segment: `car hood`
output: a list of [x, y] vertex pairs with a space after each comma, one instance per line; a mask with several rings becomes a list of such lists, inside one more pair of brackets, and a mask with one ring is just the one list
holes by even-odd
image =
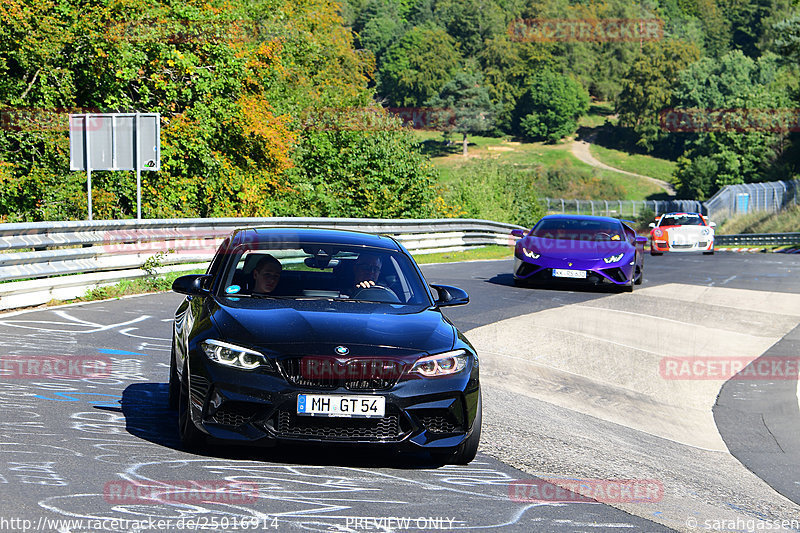
[[633, 250], [632, 246], [626, 241], [584, 241], [565, 239], [554, 239], [535, 237], [527, 237], [521, 242], [523, 246], [548, 258], [557, 259], [599, 260], [605, 257]]
[[346, 346], [350, 356], [401, 356], [418, 354], [422, 352], [437, 353], [453, 349], [456, 335], [455, 329], [438, 310], [422, 306], [397, 306], [385, 304], [315, 300], [262, 300], [219, 298], [212, 303], [211, 317], [219, 333], [229, 342], [240, 343], [286, 355], [334, 355], [336, 346]]

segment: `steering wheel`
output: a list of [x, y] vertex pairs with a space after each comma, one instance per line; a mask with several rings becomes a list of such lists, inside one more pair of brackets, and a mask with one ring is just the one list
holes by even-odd
[[382, 285], [373, 285], [368, 287], [359, 289], [355, 291], [351, 298], [386, 303], [401, 303], [401, 302], [396, 293], [391, 289]]

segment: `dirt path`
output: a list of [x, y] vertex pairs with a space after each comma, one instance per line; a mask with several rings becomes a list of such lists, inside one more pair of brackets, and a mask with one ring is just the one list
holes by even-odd
[[669, 195], [674, 196], [676, 191], [673, 185], [665, 181], [655, 178], [618, 169], [605, 164], [596, 159], [591, 153], [589, 148], [591, 143], [585, 140], [576, 140], [571, 143], [570, 148], [573, 155], [581, 161], [594, 167], [628, 175], [648, 180], [662, 187]]

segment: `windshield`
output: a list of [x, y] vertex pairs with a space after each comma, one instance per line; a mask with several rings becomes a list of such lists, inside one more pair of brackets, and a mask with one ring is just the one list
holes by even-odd
[[663, 226], [696, 225], [703, 226], [704, 222], [700, 216], [696, 214], [675, 214], [671, 215], [664, 215], [661, 220], [659, 225]]
[[623, 238], [621, 225], [615, 221], [587, 219], [577, 219], [559, 218], [549, 219], [545, 218], [539, 221], [530, 234], [535, 237], [563, 240], [596, 241], [617, 241]]
[[424, 304], [429, 302], [426, 290], [414, 266], [406, 256], [398, 252], [366, 247], [353, 247], [325, 244], [301, 244], [302, 248], [275, 248], [266, 243], [255, 248], [251, 245], [237, 249], [221, 274], [221, 294], [232, 297], [287, 299], [334, 299], [401, 304]]

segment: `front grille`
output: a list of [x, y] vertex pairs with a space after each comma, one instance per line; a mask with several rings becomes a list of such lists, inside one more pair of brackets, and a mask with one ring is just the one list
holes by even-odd
[[462, 431], [462, 429], [458, 423], [450, 416], [434, 415], [427, 416], [419, 416], [420, 423], [429, 433], [443, 434], [456, 433]]
[[386, 390], [393, 387], [405, 370], [405, 365], [397, 361], [385, 359], [355, 359], [344, 362], [340, 362], [332, 358], [306, 357], [308, 358], [293, 358], [281, 360], [279, 364], [284, 375], [289, 382], [298, 386], [322, 390], [331, 390], [341, 387], [355, 391], [365, 391]]
[[222, 404], [222, 406], [211, 416], [209, 420], [216, 423], [232, 426], [240, 426], [251, 421], [261, 410], [260, 406], [242, 402], [229, 401]]
[[383, 418], [355, 418], [298, 416], [288, 411], [280, 411], [278, 418], [278, 436], [288, 438], [313, 438], [329, 440], [368, 440], [383, 441], [398, 440], [401, 434], [399, 415], [388, 415]]
[[692, 244], [673, 244], [672, 247], [674, 249], [689, 249], [694, 247], [694, 245]]

